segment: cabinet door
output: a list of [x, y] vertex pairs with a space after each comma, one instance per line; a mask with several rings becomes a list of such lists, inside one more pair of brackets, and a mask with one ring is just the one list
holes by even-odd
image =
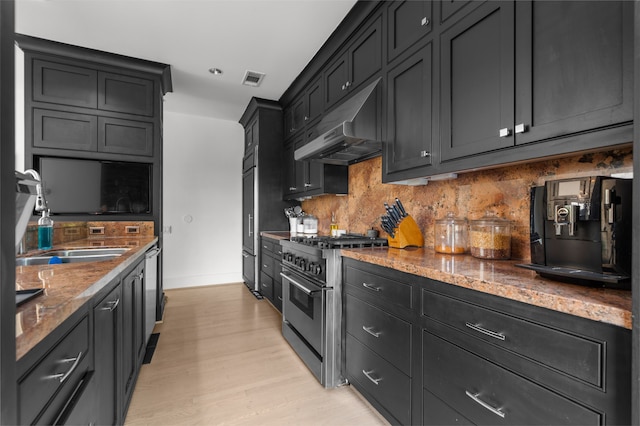
[[312, 83], [310, 87], [306, 90], [305, 95], [306, 106], [305, 125], [312, 122], [321, 116], [324, 111], [324, 108], [322, 92], [322, 79], [318, 79]]
[[406, 0], [391, 3], [387, 12], [388, 32], [387, 38], [388, 44], [388, 62], [390, 62], [396, 57], [420, 39], [431, 32], [433, 28], [432, 15], [432, 1], [416, 1]]
[[247, 172], [243, 174], [243, 188], [242, 221], [243, 225], [242, 232], [243, 249], [251, 254], [255, 254], [254, 249], [254, 244], [255, 236], [254, 232], [255, 224], [254, 199], [254, 183], [255, 169], [251, 168]]
[[348, 55], [349, 69], [349, 79], [346, 83], [348, 90], [354, 90], [364, 83], [381, 69], [382, 65], [382, 19], [380, 16], [374, 23], [363, 32], [349, 49]]
[[122, 154], [153, 156], [153, 122], [148, 122], [125, 120], [108, 117], [98, 117], [98, 151], [103, 152]]
[[283, 194], [285, 198], [294, 194], [298, 191], [296, 187], [295, 180], [297, 163], [294, 158], [295, 144], [291, 143], [284, 147], [283, 155], [284, 169]]
[[96, 424], [118, 424], [118, 418], [116, 401], [118, 396], [117, 390], [119, 381], [118, 362], [120, 355], [121, 346], [118, 339], [122, 322], [121, 317], [121, 288], [119, 284], [115, 289], [110, 292], [94, 309], [94, 328], [95, 368], [94, 376], [96, 399], [95, 410]]
[[133, 114], [148, 116], [154, 116], [154, 85], [152, 80], [104, 72], [98, 72], [98, 108], [103, 110]]
[[96, 108], [97, 104], [97, 72], [90, 69], [35, 59], [33, 61], [33, 101], [61, 104], [72, 106], [91, 108]]
[[348, 55], [345, 53], [337, 58], [324, 73], [324, 78], [325, 92], [324, 101], [327, 108], [331, 107], [338, 101], [342, 99], [348, 92], [348, 87], [346, 84], [348, 80], [349, 73], [349, 69], [347, 61]]
[[[143, 264], [140, 264], [137, 268], [132, 271], [124, 278], [122, 283], [123, 323], [123, 349], [122, 354], [123, 376], [123, 388], [122, 393], [124, 400], [123, 409], [127, 407], [132, 394], [137, 377], [138, 371], [144, 355], [145, 344], [144, 339], [144, 285], [143, 281], [144, 271]], [[124, 411], [122, 414], [124, 419]]]
[[98, 117], [90, 115], [67, 112], [38, 109], [33, 109], [33, 147], [89, 151], [96, 151], [98, 144]]
[[293, 133], [297, 133], [303, 129], [305, 124], [306, 116], [306, 105], [304, 97], [302, 97], [295, 101], [293, 105], [293, 130], [292, 128]]
[[514, 145], [513, 137], [511, 132], [514, 116], [514, 6], [513, 2], [486, 2], [446, 31], [441, 34], [441, 140], [442, 148], [441, 157], [443, 161], [485, 152]]
[[389, 175], [399, 171], [404, 171], [420, 167], [431, 165], [432, 161], [433, 132], [432, 95], [432, 73], [433, 43], [430, 42], [411, 57], [389, 72], [387, 78], [388, 90], [387, 137], [384, 146], [384, 174]]
[[245, 131], [245, 155], [249, 152], [253, 152], [252, 148], [253, 146], [253, 138], [252, 127], [250, 123], [246, 128]]
[[631, 3], [622, 1], [594, 2], [535, 1], [531, 2], [516, 2], [516, 67], [516, 126], [516, 143], [521, 144], [632, 121], [633, 74], [632, 69], [633, 14]]

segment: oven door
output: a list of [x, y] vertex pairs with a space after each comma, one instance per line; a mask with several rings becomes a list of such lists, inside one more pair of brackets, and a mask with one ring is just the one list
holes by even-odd
[[281, 272], [283, 292], [283, 320], [299, 334], [314, 350], [321, 358], [323, 351], [323, 339], [324, 309], [325, 289], [321, 286], [293, 271], [283, 266], [283, 272]]

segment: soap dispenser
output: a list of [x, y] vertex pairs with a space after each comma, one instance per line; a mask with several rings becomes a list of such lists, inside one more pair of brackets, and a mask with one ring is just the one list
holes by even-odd
[[43, 211], [42, 212], [42, 217], [38, 221], [38, 249], [43, 250], [52, 248], [53, 240], [53, 221], [50, 217], [50, 210], [48, 209]]

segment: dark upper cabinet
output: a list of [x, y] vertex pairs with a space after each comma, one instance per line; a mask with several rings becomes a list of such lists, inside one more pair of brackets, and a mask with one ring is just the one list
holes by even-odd
[[441, 160], [444, 161], [506, 147], [513, 146], [513, 141], [510, 136], [514, 118], [514, 107], [513, 103], [514, 91], [514, 2], [486, 2], [441, 34], [441, 153]]
[[103, 152], [136, 155], [153, 156], [153, 131], [154, 127], [152, 122], [126, 120], [109, 117], [98, 117], [98, 151]]
[[32, 118], [33, 146], [40, 148], [48, 148], [87, 151], [97, 151], [98, 143], [98, 120], [96, 116], [92, 115], [53, 110], [34, 108]]
[[257, 144], [259, 140], [259, 122], [256, 116], [250, 123], [248, 123], [245, 129], [245, 157], [254, 153], [254, 148]]
[[150, 116], [154, 116], [154, 84], [152, 80], [104, 72], [98, 72], [98, 108], [104, 110], [139, 115]]
[[306, 129], [310, 126], [317, 124], [317, 120], [321, 117], [324, 111], [324, 105], [322, 89], [322, 79], [318, 78], [309, 85], [305, 90], [303, 94], [284, 110], [284, 121], [285, 137], [288, 138], [296, 135], [301, 131]]
[[433, 5], [431, 1], [416, 1], [406, 0], [390, 3], [387, 13], [387, 42], [388, 62], [390, 62], [423, 37], [430, 33], [433, 28], [433, 22], [432, 15]]
[[367, 27], [355, 36], [355, 40], [324, 72], [325, 107], [329, 108], [342, 99], [353, 90], [357, 88], [380, 70], [382, 66], [382, 18], [380, 16]]
[[69, 105], [78, 107], [97, 108], [97, 74], [96, 70], [66, 64], [34, 59], [32, 65], [32, 93], [33, 101]]
[[608, 1], [604, 2], [586, 1], [575, 2], [555, 1], [536, 1], [532, 2], [516, 2], [516, 115], [513, 129], [516, 144], [523, 144], [617, 124], [632, 120], [633, 90], [633, 19], [633, 8], [631, 2]]
[[322, 79], [318, 78], [309, 86], [305, 92], [305, 96], [306, 106], [304, 118], [305, 125], [312, 123], [322, 115], [324, 111]]
[[387, 136], [383, 145], [383, 181], [392, 180], [395, 172], [403, 171], [426, 167], [432, 165], [432, 151], [434, 128], [435, 122], [433, 112], [433, 82], [432, 75], [433, 53], [433, 41], [430, 41], [418, 51], [387, 73], [387, 98], [388, 102], [387, 113]]
[[[442, 160], [446, 161], [509, 147], [519, 146], [618, 125], [632, 121], [632, 34], [631, 5], [627, 2], [591, 2], [535, 1], [531, 2], [487, 2], [445, 31], [441, 36], [442, 62], [441, 66], [442, 96]], [[557, 149], [562, 153], [603, 147], [602, 141], [591, 145], [578, 141]]]

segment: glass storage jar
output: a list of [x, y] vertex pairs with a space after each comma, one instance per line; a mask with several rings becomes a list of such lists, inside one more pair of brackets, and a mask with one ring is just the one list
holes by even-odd
[[511, 256], [511, 221], [497, 217], [491, 212], [487, 212], [485, 216], [479, 219], [471, 221], [470, 228], [470, 249], [472, 256], [485, 259], [509, 259]]
[[434, 250], [439, 253], [452, 254], [459, 254], [466, 253], [468, 249], [468, 222], [466, 218], [456, 218], [451, 211], [445, 217], [435, 221], [434, 246]]

